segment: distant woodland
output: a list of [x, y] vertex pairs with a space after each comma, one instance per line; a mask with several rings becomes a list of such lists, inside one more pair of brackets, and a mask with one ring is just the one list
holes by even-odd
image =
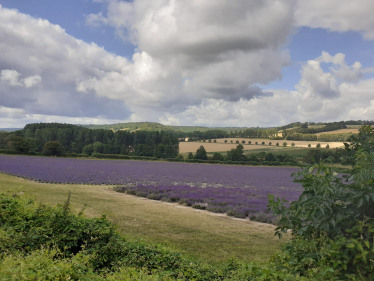
[[133, 132], [123, 131], [116, 131], [101, 129], [90, 129], [75, 125], [54, 123], [39, 123], [35, 124], [29, 124], [25, 126], [23, 130], [10, 133], [4, 132], [0, 133], [0, 149], [7, 149], [12, 148], [22, 152], [29, 152], [33, 153], [42, 152], [46, 144], [52, 142], [58, 142], [62, 147], [65, 153], [81, 153], [90, 155], [94, 153], [111, 154], [119, 154], [143, 156], [162, 158], [172, 158], [177, 156], [179, 151], [179, 141], [172, 133], [164, 131], [137, 131]]
[[[353, 133], [340, 133], [335, 134], [331, 132], [352, 126], [373, 125], [374, 121], [359, 121], [347, 121], [323, 123], [308, 122], [304, 123], [296, 122], [285, 126], [272, 128], [240, 128], [228, 127], [216, 128], [189, 126], [165, 126], [161, 124], [149, 122], [127, 123], [108, 125], [96, 125], [84, 126], [55, 123], [38, 123], [26, 125], [23, 129], [12, 132], [0, 131], [0, 149], [21, 153], [36, 154], [51, 151], [44, 154], [56, 155], [70, 153], [89, 155], [98, 154], [108, 154], [138, 156], [162, 158], [177, 158], [179, 151], [179, 141], [210, 140], [220, 138], [257, 138], [274, 140], [317, 141], [336, 141], [340, 142], [347, 141]], [[317, 135], [315, 134], [324, 132], [330, 133]]]

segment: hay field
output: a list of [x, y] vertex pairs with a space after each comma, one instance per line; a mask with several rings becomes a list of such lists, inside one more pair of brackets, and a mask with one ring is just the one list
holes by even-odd
[[348, 128], [347, 129], [343, 129], [332, 131], [330, 131], [318, 133], [314, 134], [318, 136], [320, 135], [323, 134], [332, 134], [349, 133], [357, 133], [355, 134], [359, 133], [359, 129], [352, 128]]
[[[307, 148], [310, 143], [312, 147], [316, 147], [317, 144], [320, 143], [323, 149], [328, 143], [331, 148], [335, 148], [344, 146], [342, 142], [329, 142], [307, 141], [274, 140], [264, 139], [242, 138], [225, 138], [221, 139], [216, 139], [218, 143], [210, 142], [180, 142], [179, 145], [180, 153], [186, 153], [190, 152], [195, 153], [198, 148], [202, 145], [208, 153], [217, 152], [228, 151], [237, 146], [238, 144], [234, 143], [238, 140], [241, 145], [242, 140], [245, 140], [246, 144], [243, 145], [245, 150], [264, 149], [262, 148], [273, 149], [288, 149], [281, 147], [283, 142], [287, 142], [288, 146], [286, 147], [291, 147], [291, 143], [295, 143], [295, 147], [302, 147]], [[252, 145], [248, 145], [248, 141], [252, 141]], [[279, 142], [280, 146], [278, 148], [275, 144]], [[265, 146], [260, 144], [265, 141]], [[269, 142], [273, 142], [271, 146], [269, 146]], [[257, 140], [258, 145], [254, 145]], [[224, 143], [225, 139], [229, 142]], [[230, 141], [233, 140], [233, 143]]]
[[37, 201], [47, 204], [62, 204], [67, 198], [68, 191], [72, 192], [71, 198], [72, 210], [78, 212], [87, 203], [84, 214], [89, 217], [99, 217], [104, 214], [118, 226], [117, 230], [128, 239], [133, 240], [143, 239], [147, 242], [168, 246], [192, 256], [200, 258], [212, 263], [222, 261], [234, 257], [247, 262], [253, 260], [265, 260], [271, 256], [288, 240], [289, 236], [280, 240], [274, 236], [275, 226], [242, 219], [235, 219], [223, 214], [218, 214], [170, 203], [156, 201], [116, 192], [110, 186], [98, 185], [78, 185], [50, 184], [34, 182], [0, 173], [0, 192], [10, 194], [21, 192], [35, 197]]

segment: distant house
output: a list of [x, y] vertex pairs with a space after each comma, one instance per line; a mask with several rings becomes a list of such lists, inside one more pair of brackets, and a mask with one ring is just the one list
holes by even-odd
[[187, 136], [185, 139], [185, 142], [189, 141], [189, 138]]

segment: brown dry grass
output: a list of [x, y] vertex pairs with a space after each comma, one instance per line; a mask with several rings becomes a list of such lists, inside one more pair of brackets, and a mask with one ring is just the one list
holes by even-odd
[[315, 134], [318, 136], [322, 134], [332, 134], [349, 133], [357, 133], [355, 134], [359, 133], [359, 129], [351, 128], [346, 128], [348, 129], [343, 129], [332, 131], [330, 131], [318, 133]]
[[[283, 142], [287, 142], [289, 148], [291, 145], [291, 143], [295, 143], [295, 147], [307, 147], [310, 143], [312, 147], [316, 147], [317, 144], [320, 143], [321, 147], [325, 147], [328, 143], [330, 148], [342, 147], [344, 143], [340, 142], [329, 142], [307, 141], [274, 140], [264, 139], [238, 138], [224, 138], [222, 139], [217, 139], [217, 143], [211, 142], [180, 142], [179, 146], [180, 150], [180, 153], [196, 152], [196, 151], [202, 144], [207, 152], [217, 152], [228, 151], [237, 146], [238, 144], [234, 143], [238, 140], [241, 145], [242, 140], [245, 140], [244, 150], [262, 149], [266, 148], [267, 149], [286, 149], [282, 147]], [[248, 145], [248, 141], [252, 141], [252, 145]], [[278, 148], [275, 144], [279, 142], [280, 146]], [[260, 144], [265, 141], [265, 146]], [[269, 146], [269, 142], [273, 142], [271, 146]], [[254, 145], [257, 140], [258, 145]], [[225, 139], [229, 142], [224, 143]], [[231, 140], [234, 142], [231, 145]]]
[[106, 214], [108, 218], [116, 224], [120, 233], [129, 239], [143, 239], [148, 242], [170, 246], [179, 251], [213, 262], [225, 260], [232, 257], [245, 261], [266, 259], [276, 252], [280, 245], [286, 242], [287, 238], [280, 240], [273, 235], [275, 226], [244, 220], [237, 220], [225, 215], [220, 215], [175, 204], [160, 202], [115, 192], [108, 186], [79, 185], [45, 184], [29, 181], [8, 175], [0, 174], [0, 192], [5, 192], [9, 194], [14, 194], [21, 191], [33, 196], [40, 202], [52, 204], [61, 204], [66, 200], [68, 191], [72, 191], [71, 201], [73, 210], [78, 211], [87, 203], [86, 216], [91, 217], [96, 217]]

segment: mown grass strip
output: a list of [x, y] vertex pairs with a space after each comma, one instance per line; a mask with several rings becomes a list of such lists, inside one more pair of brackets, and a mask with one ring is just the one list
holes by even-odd
[[178, 205], [145, 199], [129, 195], [121, 194], [114, 191], [108, 186], [78, 185], [46, 184], [29, 181], [8, 175], [0, 174], [0, 192], [5, 192], [11, 194], [22, 192], [35, 196], [36, 200], [44, 203], [55, 204], [62, 204], [66, 199], [68, 191], [72, 191], [72, 208], [78, 211], [87, 203], [85, 215], [89, 217], [98, 217], [104, 214], [118, 226], [118, 231], [129, 239], [143, 239], [148, 242], [170, 246], [197, 258], [202, 258], [210, 262], [218, 262], [233, 257], [243, 261], [264, 260], [274, 254], [287, 239], [280, 240], [274, 236], [274, 226], [245, 220], [234, 219], [225, 215], [219, 215]]

